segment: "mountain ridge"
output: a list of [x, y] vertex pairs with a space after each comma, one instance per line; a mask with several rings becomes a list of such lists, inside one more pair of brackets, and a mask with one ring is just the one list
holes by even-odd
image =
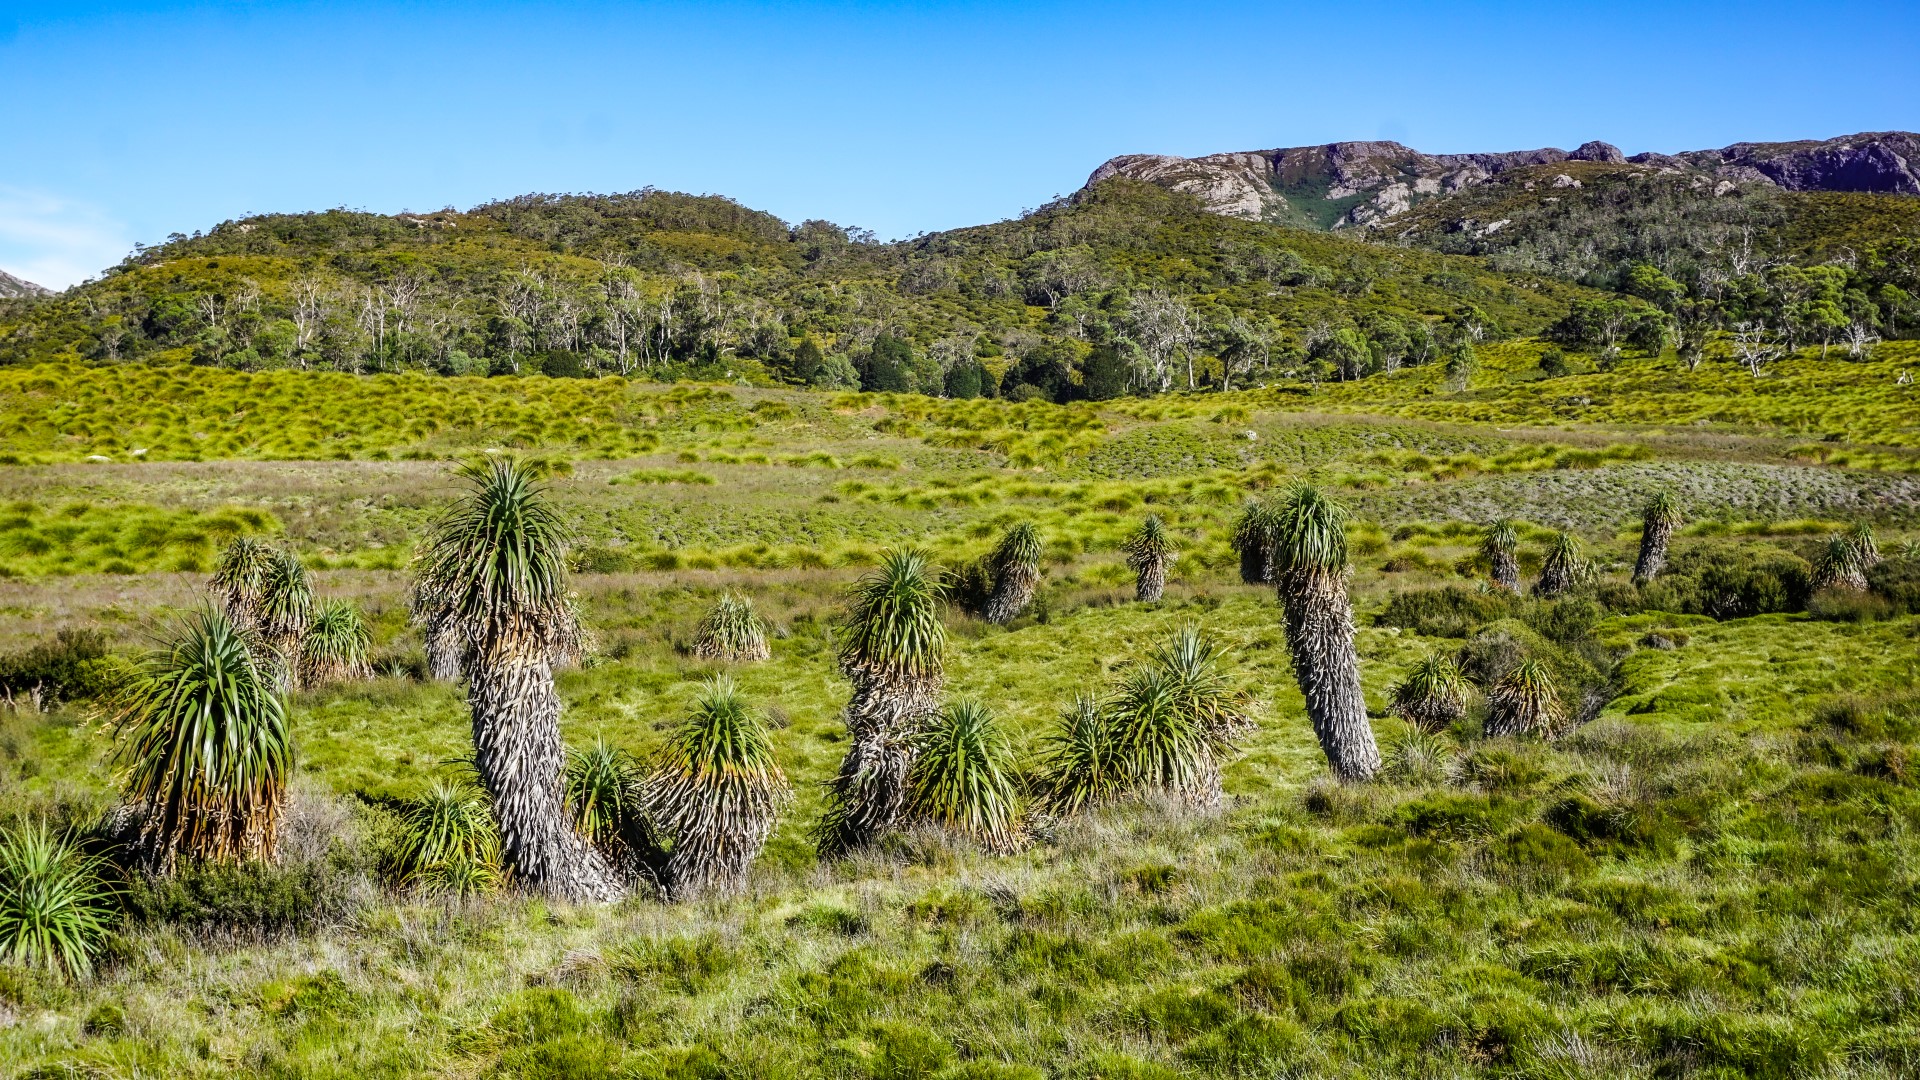
[[46, 296], [51, 295], [53, 291], [0, 269], [0, 299], [11, 299]]
[[1423, 202], [1474, 187], [1514, 168], [1574, 162], [1638, 165], [1656, 172], [1697, 172], [1728, 184], [1759, 183], [1790, 191], [1828, 191], [1920, 195], [1920, 136], [1907, 131], [1862, 132], [1825, 140], [1734, 143], [1720, 149], [1627, 155], [1611, 144], [1594, 139], [1569, 152], [1556, 147], [1491, 153], [1429, 154], [1393, 141], [1351, 141], [1265, 150], [1228, 152], [1189, 158], [1151, 153], [1112, 157], [1091, 173], [1086, 188], [1115, 177], [1139, 180], [1195, 196], [1212, 213], [1295, 226], [1328, 229], [1377, 226]]

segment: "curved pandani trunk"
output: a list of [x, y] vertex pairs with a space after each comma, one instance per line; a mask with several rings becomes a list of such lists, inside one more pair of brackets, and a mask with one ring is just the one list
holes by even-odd
[[1148, 561], [1142, 566], [1137, 576], [1136, 595], [1138, 600], [1144, 602], [1156, 602], [1162, 599], [1167, 576], [1167, 559], [1163, 556]]
[[929, 717], [937, 712], [942, 676], [909, 676], [869, 671], [849, 672], [856, 687], [845, 712], [850, 744], [839, 771], [831, 782], [833, 814], [822, 826], [821, 845], [824, 853], [837, 855], [868, 843], [900, 825], [905, 818], [906, 779], [916, 755], [914, 739]]
[[1671, 519], [1655, 518], [1644, 523], [1641, 544], [1633, 575], [1633, 581], [1637, 584], [1645, 584], [1655, 579], [1661, 572], [1667, 559], [1669, 544], [1676, 525]]
[[519, 881], [532, 890], [572, 902], [619, 900], [624, 891], [613, 866], [573, 829], [564, 794], [564, 752], [559, 730], [560, 701], [555, 690], [547, 645], [536, 633], [509, 633], [491, 642], [473, 664], [468, 694], [472, 712], [477, 771], [492, 803], [500, 829], [503, 854]]
[[1382, 763], [1365, 710], [1345, 575], [1342, 571], [1302, 567], [1285, 572], [1279, 588], [1285, 611], [1286, 631], [1296, 677], [1305, 698], [1308, 716], [1333, 771], [1343, 781], [1370, 780]]
[[1017, 564], [1008, 567], [997, 577], [982, 616], [990, 623], [1003, 624], [1013, 621], [1029, 605], [1036, 590], [1039, 576], [1035, 569]]
[[1520, 577], [1519, 566], [1515, 552], [1509, 549], [1497, 549], [1489, 553], [1491, 577], [1495, 585], [1508, 591], [1518, 593], [1520, 589]]

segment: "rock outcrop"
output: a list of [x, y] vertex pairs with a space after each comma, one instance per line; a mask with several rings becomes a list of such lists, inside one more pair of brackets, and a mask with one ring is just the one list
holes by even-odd
[[50, 295], [50, 290], [0, 270], [0, 299], [9, 299]]
[[1497, 153], [1426, 154], [1387, 140], [1185, 157], [1139, 154], [1111, 158], [1092, 173], [1088, 186], [1115, 176], [1148, 182], [1197, 197], [1207, 209], [1225, 215], [1322, 229], [1378, 225], [1424, 201], [1480, 184], [1511, 168], [1571, 161], [1648, 166], [1696, 172], [1735, 182], [1764, 182], [1795, 191], [1856, 191], [1920, 195], [1920, 136], [1903, 132], [1866, 133], [1822, 142], [1740, 143], [1718, 150], [1627, 156], [1612, 144], [1592, 140], [1569, 152], [1555, 148]]

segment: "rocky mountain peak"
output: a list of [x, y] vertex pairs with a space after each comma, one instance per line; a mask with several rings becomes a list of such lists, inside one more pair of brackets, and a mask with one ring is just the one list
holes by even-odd
[[1123, 155], [1102, 164], [1089, 178], [1088, 186], [1115, 176], [1148, 182], [1197, 197], [1208, 210], [1225, 215], [1320, 229], [1376, 226], [1424, 201], [1476, 186], [1509, 169], [1571, 161], [1696, 171], [1735, 183], [1760, 182], [1795, 191], [1855, 191], [1920, 195], [1920, 134], [1880, 131], [1827, 140], [1784, 143], [1737, 143], [1724, 148], [1671, 155], [1652, 153], [1629, 156], [1607, 141], [1587, 141], [1570, 153], [1557, 148], [1489, 153], [1427, 154], [1393, 141], [1350, 141], [1311, 146], [1225, 153], [1193, 158], [1146, 154]]
[[9, 299], [50, 295], [51, 291], [41, 286], [9, 274], [0, 270], [0, 299]]

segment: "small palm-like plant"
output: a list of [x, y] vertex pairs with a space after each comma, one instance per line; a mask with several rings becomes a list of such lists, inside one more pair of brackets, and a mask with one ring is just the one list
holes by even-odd
[[1125, 773], [1116, 751], [1113, 728], [1105, 711], [1094, 697], [1082, 694], [1061, 714], [1054, 729], [1044, 739], [1036, 782], [1039, 806], [1049, 813], [1069, 815], [1110, 800], [1121, 792], [1125, 781]]
[[1813, 590], [1838, 589], [1865, 591], [1868, 587], [1861, 549], [1846, 535], [1834, 535], [1825, 542], [1815, 560], [1811, 583]]
[[1862, 573], [1872, 570], [1882, 560], [1877, 542], [1871, 527], [1864, 522], [1857, 522], [1844, 533], [1845, 538], [1856, 554], [1857, 563]]
[[1465, 716], [1467, 701], [1467, 683], [1453, 660], [1443, 653], [1434, 653], [1419, 662], [1392, 690], [1390, 710], [1421, 731], [1429, 734], [1441, 731]]
[[220, 611], [204, 610], [188, 616], [180, 636], [149, 659], [127, 692], [116, 718], [119, 760], [126, 768], [124, 797], [141, 814], [140, 846], [151, 861], [164, 870], [182, 856], [199, 861], [273, 857], [279, 817], [294, 756], [283, 700], [257, 663], [249, 638]]
[[1557, 532], [1549, 543], [1540, 576], [1533, 590], [1535, 596], [1550, 598], [1563, 595], [1572, 589], [1587, 576], [1588, 570], [1582, 558], [1578, 540], [1568, 532]]
[[1043, 547], [1037, 531], [1031, 523], [1022, 521], [1010, 527], [988, 557], [986, 564], [993, 585], [982, 614], [988, 622], [1003, 625], [1018, 617], [1031, 603], [1039, 581]]
[[1110, 702], [1107, 713], [1115, 753], [1128, 789], [1161, 791], [1201, 807], [1216, 805], [1220, 797], [1220, 785], [1217, 736], [1203, 721], [1183, 706], [1177, 678], [1157, 665], [1145, 662], [1128, 671]]
[[1276, 507], [1268, 500], [1248, 500], [1235, 524], [1232, 541], [1239, 558], [1241, 580], [1247, 584], [1268, 584], [1273, 581], [1274, 561], [1274, 547], [1277, 535], [1278, 515]]
[[1293, 667], [1312, 725], [1335, 776], [1343, 781], [1369, 780], [1380, 767], [1380, 754], [1365, 712], [1347, 581], [1346, 510], [1315, 488], [1303, 485], [1294, 489], [1279, 512], [1275, 569]]
[[1489, 736], [1537, 734], [1546, 737], [1554, 736], [1567, 718], [1549, 669], [1540, 661], [1528, 658], [1517, 664], [1495, 682], [1487, 695], [1488, 713], [1485, 730]]
[[1648, 503], [1643, 512], [1643, 529], [1640, 548], [1633, 575], [1633, 582], [1644, 585], [1654, 580], [1662, 570], [1667, 559], [1670, 540], [1677, 527], [1684, 522], [1684, 516], [1677, 502], [1669, 492], [1660, 492]]
[[1135, 533], [1123, 543], [1127, 565], [1136, 575], [1136, 598], [1143, 602], [1158, 602], [1163, 596], [1169, 565], [1176, 559], [1177, 551], [1170, 534], [1161, 518], [1156, 514], [1150, 514]]
[[402, 813], [403, 832], [389, 873], [401, 884], [424, 891], [469, 896], [493, 890], [503, 881], [499, 832], [483, 795], [467, 787], [438, 781], [426, 794], [411, 802]]
[[524, 886], [570, 901], [618, 899], [625, 891], [613, 866], [572, 827], [564, 792], [564, 753], [559, 730], [560, 701], [554, 686], [553, 664], [578, 653], [584, 636], [566, 584], [566, 553], [570, 532], [545, 497], [536, 468], [508, 457], [462, 467], [469, 492], [437, 521], [416, 584], [416, 609], [432, 613], [459, 645], [468, 691], [477, 771], [499, 824], [505, 863]]
[[299, 686], [302, 641], [314, 614], [314, 594], [306, 569], [291, 552], [277, 548], [270, 551], [260, 584], [260, 596], [256, 611], [258, 621], [257, 632], [263, 662], [283, 694]]
[[1904, 561], [1920, 562], [1920, 539], [1908, 539], [1901, 545], [1899, 556]]
[[1221, 651], [1217, 643], [1193, 625], [1178, 628], [1168, 641], [1153, 651], [1149, 662], [1170, 676], [1176, 699], [1183, 710], [1195, 717], [1210, 734], [1210, 744], [1216, 752], [1231, 749], [1234, 742], [1253, 730], [1254, 722], [1246, 712], [1247, 695], [1231, 685], [1220, 671]]
[[648, 829], [642, 780], [638, 764], [626, 752], [597, 739], [589, 748], [569, 750], [565, 781], [566, 795], [577, 830], [616, 866], [631, 866], [636, 855], [633, 840], [646, 834]]
[[370, 678], [372, 673], [369, 657], [372, 641], [371, 631], [356, 605], [346, 599], [331, 599], [322, 602], [317, 608], [301, 639], [300, 654], [301, 684], [311, 688], [333, 682]]
[[842, 627], [839, 665], [854, 687], [845, 715], [851, 745], [829, 790], [827, 811], [817, 834], [822, 853], [837, 854], [872, 841], [899, 823], [904, 809], [905, 781], [915, 753], [913, 737], [936, 708], [944, 678], [945, 629], [939, 616], [944, 592], [938, 574], [924, 553], [910, 549], [884, 554], [879, 566], [856, 583]]
[[750, 599], [728, 592], [723, 595], [698, 626], [691, 652], [698, 657], [729, 662], [762, 661], [770, 657], [765, 624], [756, 612]]
[[784, 775], [775, 760], [766, 728], [725, 675], [705, 684], [688, 719], [657, 755], [646, 783], [646, 800], [652, 820], [670, 845], [663, 881], [670, 896], [682, 898], [708, 892], [733, 892], [744, 886], [750, 865], [762, 849], [791, 793]]
[[908, 776], [909, 814], [964, 836], [995, 853], [1015, 852], [1024, 842], [1009, 747], [988, 710], [975, 699], [963, 699], [947, 705], [916, 737], [917, 754]]
[[243, 629], [251, 629], [257, 624], [263, 579], [273, 551], [271, 546], [253, 537], [237, 536], [223, 550], [209, 585], [218, 597], [230, 620]]
[[70, 840], [58, 837], [44, 824], [21, 825], [0, 835], [0, 958], [17, 965], [85, 975], [110, 928], [113, 894], [101, 878], [101, 861], [80, 851]]
[[1491, 579], [1496, 586], [1517, 594], [1520, 587], [1518, 556], [1518, 529], [1513, 521], [1501, 518], [1489, 525], [1483, 535], [1480, 550], [1489, 567]]

